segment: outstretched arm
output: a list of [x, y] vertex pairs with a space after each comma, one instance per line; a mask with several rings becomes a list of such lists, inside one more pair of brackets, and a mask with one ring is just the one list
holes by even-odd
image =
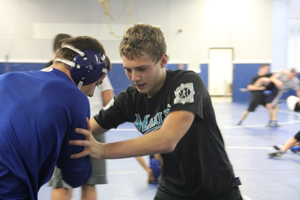
[[169, 114], [165, 120], [161, 128], [157, 130], [147, 134], [134, 139], [117, 142], [103, 144], [96, 141], [90, 131], [82, 129], [76, 129], [76, 133], [77, 132], [86, 136], [86, 140], [83, 141], [77, 140], [70, 141], [70, 144], [75, 145], [84, 146], [85, 150], [83, 152], [70, 156], [73, 158], [79, 158], [84, 156], [89, 155], [95, 158], [101, 158], [110, 159], [121, 158], [134, 157], [146, 155], [152, 155], [158, 153], [169, 153], [173, 151], [180, 140], [183, 137], [190, 127], [195, 117], [194, 113], [187, 111], [174, 111]]
[[274, 83], [277, 88], [279, 88], [283, 86], [283, 84], [278, 78], [277, 74], [273, 74], [270, 78], [270, 80]]
[[267, 88], [264, 86], [256, 86], [252, 84], [248, 84], [250, 85], [247, 85], [247, 89], [251, 91], [261, 90], [265, 90]]
[[97, 123], [97, 121], [93, 118], [95, 117], [91, 117], [91, 119], [89, 123], [91, 124], [89, 124], [91, 127], [91, 131], [94, 136], [97, 136], [106, 132], [108, 130], [103, 128]]

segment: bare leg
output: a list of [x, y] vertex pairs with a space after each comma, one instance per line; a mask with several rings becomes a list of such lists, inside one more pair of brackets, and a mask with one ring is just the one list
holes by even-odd
[[97, 198], [96, 188], [95, 185], [88, 185], [86, 184], [82, 186], [81, 189], [81, 200], [96, 200]]
[[279, 105], [280, 104], [276, 104], [272, 110], [274, 110], [272, 112], [271, 119], [272, 121], [276, 121], [277, 120], [277, 116]]
[[136, 157], [137, 160], [140, 164], [146, 171], [148, 175], [147, 183], [148, 181], [149, 183], [155, 180], [155, 178], [152, 171], [150, 167], [147, 166], [143, 159], [143, 157]]
[[245, 119], [249, 112], [247, 109], [246, 111], [244, 111], [242, 115], [241, 120], [242, 121]]
[[50, 199], [55, 200], [70, 200], [72, 199], [72, 195], [73, 189], [63, 188], [55, 188], [55, 186], [52, 190], [52, 198]]
[[292, 138], [287, 141], [286, 142], [280, 149], [280, 151], [285, 152], [289, 149], [294, 146], [296, 146], [300, 143], [294, 138], [296, 137], [294, 137]]
[[298, 145], [299, 143], [296, 139], [295, 137], [290, 138], [292, 139], [287, 140], [283, 146], [278, 151], [267, 154], [272, 158], [277, 157], [281, 157], [287, 150], [292, 148], [294, 146]]
[[160, 154], [156, 154], [155, 153], [154, 158], [159, 161], [159, 165], [162, 166], [163, 164], [163, 160]]
[[246, 111], [244, 111], [240, 120], [237, 124], [237, 125], [241, 125], [244, 119], [245, 119], [249, 112], [247, 109]]
[[267, 108], [270, 120], [272, 120], [273, 110], [270, 103], [267, 103], [265, 107]]

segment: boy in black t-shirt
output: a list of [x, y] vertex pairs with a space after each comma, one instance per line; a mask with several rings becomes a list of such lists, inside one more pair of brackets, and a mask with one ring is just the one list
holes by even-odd
[[[111, 159], [133, 157], [148, 155], [161, 154], [164, 163], [161, 172], [161, 177], [155, 199], [160, 200], [170, 199], [175, 200], [230, 200], [243, 200], [238, 187], [241, 183], [234, 175], [233, 169], [224, 147], [224, 142], [216, 120], [210, 96], [204, 83], [200, 76], [192, 71], [178, 70], [174, 71], [166, 70], [167, 59], [165, 38], [160, 28], [145, 24], [136, 24], [127, 30], [121, 42], [119, 49], [126, 75], [133, 85], [117, 95], [98, 115], [91, 119], [91, 125], [87, 119], [89, 130], [76, 129], [77, 132], [86, 136], [86, 141], [70, 141], [70, 144], [75, 145], [85, 146], [85, 150], [71, 157], [77, 158], [87, 155], [97, 158]], [[132, 122], [143, 135], [135, 139], [103, 144], [96, 141], [91, 132], [95, 135], [101, 134], [112, 128], [116, 128], [120, 124], [125, 122]]]
[[[269, 65], [263, 64], [259, 67], [258, 74], [254, 76], [251, 80], [247, 86], [247, 88], [251, 93], [250, 102], [249, 100], [249, 105], [246, 111], [244, 111], [239, 122], [238, 121], [237, 125], [241, 125], [243, 121], [247, 116], [250, 112], [254, 112], [257, 106], [261, 105], [265, 106], [268, 110], [269, 115], [270, 117], [270, 121], [273, 121], [273, 108], [270, 103], [272, 102], [272, 101], [276, 96], [278, 92], [277, 86], [280, 86], [281, 82], [277, 80], [277, 77], [270, 73], [269, 74], [269, 69], [270, 69]], [[265, 91], [269, 91], [269, 95], [265, 95]]]

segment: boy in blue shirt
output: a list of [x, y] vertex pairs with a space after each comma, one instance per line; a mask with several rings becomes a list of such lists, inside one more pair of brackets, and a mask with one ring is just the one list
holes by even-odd
[[84, 137], [74, 132], [77, 127], [85, 129], [87, 128], [86, 122], [90, 116], [90, 111], [89, 102], [87, 96], [93, 96], [94, 90], [97, 85], [101, 84], [107, 73], [110, 69], [110, 65], [106, 65], [105, 49], [98, 40], [85, 36], [81, 36], [73, 38], [69, 38], [64, 41], [61, 49], [55, 55], [55, 60], [53, 65], [40, 71], [20, 72], [12, 72], [0, 76], [0, 151], [0, 199], [37, 199], [37, 195], [39, 188], [51, 178], [55, 164], [61, 169], [64, 180], [73, 187], [77, 187], [85, 183], [90, 176], [91, 170], [90, 158], [87, 156], [77, 160], [69, 158], [71, 154], [82, 151], [83, 147], [77, 147], [68, 145], [68, 141], [72, 139], [83, 139]]

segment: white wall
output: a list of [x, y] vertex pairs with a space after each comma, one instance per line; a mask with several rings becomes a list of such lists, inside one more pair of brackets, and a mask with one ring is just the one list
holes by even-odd
[[289, 12], [288, 16], [289, 16], [288, 38], [287, 53], [288, 53], [287, 58], [287, 69], [295, 68], [299, 73], [300, 69], [300, 55], [299, 57], [300, 51], [300, 0], [289, 0]]
[[[199, 61], [208, 60], [209, 48], [224, 47], [234, 47], [234, 59], [242, 61], [272, 60], [272, 20], [273, 0], [153, 0], [134, 0], [133, 13], [131, 23], [144, 22], [160, 26], [165, 33], [170, 61], [188, 61], [190, 69], [198, 70]], [[35, 60], [48, 61], [52, 56], [52, 41], [55, 35], [60, 32], [65, 32], [74, 36], [79, 35], [89, 35], [97, 38], [103, 43], [112, 61], [120, 61], [118, 50], [120, 39], [110, 35], [101, 3], [95, 0], [0, 0], [0, 60], [4, 60], [7, 54], [10, 60]], [[113, 29], [116, 34], [122, 34], [126, 26], [129, 5], [127, 5], [123, 18], [117, 22], [113, 22]], [[122, 9], [123, 1], [112, 0], [111, 13], [116, 17]], [[177, 31], [182, 28], [181, 34]]]
[[286, 0], [274, 0], [273, 7], [273, 19], [272, 26], [273, 32], [272, 30], [273, 36], [272, 34], [273, 39], [272, 44], [272, 61], [273, 59], [272, 70], [274, 71], [278, 71], [281, 69], [286, 68], [287, 64], [288, 49], [288, 45], [289, 23], [289, 2]]

